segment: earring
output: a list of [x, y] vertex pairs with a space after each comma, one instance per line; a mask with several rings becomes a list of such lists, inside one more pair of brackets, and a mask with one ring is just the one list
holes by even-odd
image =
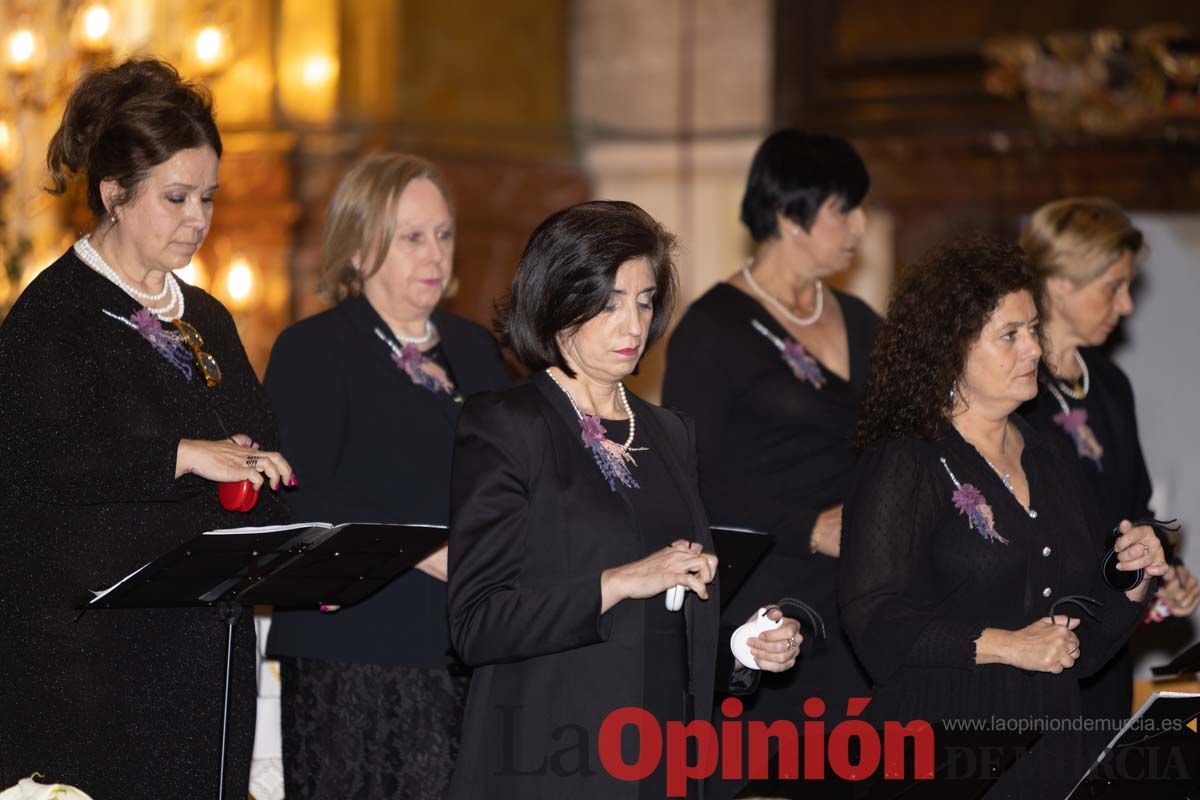
[[792, 235], [797, 238], [800, 234], [800, 228], [798, 227], [793, 227], [792, 230]]
[[952, 406], [954, 405], [956, 396], [956, 384], [951, 387], [949, 394], [949, 401]]

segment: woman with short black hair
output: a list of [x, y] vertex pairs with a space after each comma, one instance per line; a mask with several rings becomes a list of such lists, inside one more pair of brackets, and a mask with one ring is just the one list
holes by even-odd
[[800, 718], [803, 701], [812, 695], [824, 698], [834, 718], [845, 708], [845, 697], [861, 694], [866, 686], [837, 622], [834, 588], [841, 529], [841, 511], [856, 460], [850, 446], [878, 319], [861, 299], [825, 286], [822, 280], [849, 268], [865, 227], [863, 203], [870, 184], [865, 165], [848, 141], [835, 137], [781, 129], [764, 140], [753, 158], [740, 215], [758, 248], [742, 269], [709, 290], [689, 307], [669, 341], [663, 401], [695, 419], [702, 494], [708, 514], [716, 523], [746, 526], [776, 535], [776, 544], [724, 610], [723, 625], [738, 626], [762, 596], [795, 595], [812, 604], [823, 615], [829, 634], [788, 674], [767, 676], [744, 714], [753, 719]]
[[[453, 798], [625, 798], [666, 796], [663, 765], [640, 784], [618, 781], [594, 761], [601, 722], [618, 707], [641, 706], [660, 722], [710, 719], [713, 683], [728, 684], [736, 671], [728, 649], [718, 642], [716, 560], [698, 493], [692, 429], [685, 419], [627, 393], [622, 384], [669, 321], [675, 286], [673, 236], [636, 204], [609, 201], [585, 203], [554, 214], [534, 230], [497, 323], [506, 342], [535, 375], [508, 391], [478, 394], [466, 402], [457, 428], [451, 487], [449, 612], [453, 645], [474, 670], [451, 793]], [[757, 665], [767, 671], [787, 670], [796, 662], [800, 627], [786, 618], [780, 627], [749, 641]], [[687, 588], [682, 610], [668, 610], [664, 594], [678, 585]], [[754, 681], [737, 669], [744, 689]], [[725, 652], [724, 667], [716, 668], [718, 652]], [[639, 760], [626, 749], [625, 763]]]

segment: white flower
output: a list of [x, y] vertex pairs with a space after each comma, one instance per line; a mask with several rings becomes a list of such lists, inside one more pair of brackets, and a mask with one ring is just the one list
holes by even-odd
[[61, 784], [44, 784], [38, 783], [31, 777], [22, 780], [16, 785], [0, 792], [0, 800], [93, 800], [90, 796], [76, 788]]

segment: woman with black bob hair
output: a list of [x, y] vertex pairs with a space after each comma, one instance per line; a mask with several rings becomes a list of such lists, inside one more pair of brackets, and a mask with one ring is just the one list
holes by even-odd
[[[646, 708], [659, 720], [709, 720], [714, 682], [728, 683], [736, 675], [744, 689], [754, 684], [718, 642], [716, 561], [698, 492], [692, 428], [684, 418], [628, 394], [621, 383], [667, 326], [675, 294], [674, 237], [644, 211], [628, 202], [597, 201], [556, 212], [534, 231], [496, 324], [505, 343], [534, 375], [514, 388], [469, 397], [458, 423], [452, 472], [449, 556], [449, 611], [452, 642], [473, 673], [451, 796], [611, 798], [665, 797], [664, 767], [640, 783], [618, 781], [595, 762], [600, 726], [606, 715], [626, 705]], [[786, 618], [780, 627], [751, 640], [751, 650], [761, 669], [778, 672], [794, 665], [800, 627]], [[682, 610], [668, 610], [664, 593], [676, 586], [687, 587]], [[625, 763], [638, 761], [635, 751], [624, 751]]]
[[1162, 547], [1150, 527], [1123, 524], [1115, 548], [1121, 572], [1143, 569], [1149, 578], [1124, 593], [1104, 584], [1099, 566], [1106, 549], [1096, 542], [1104, 521], [1075, 457], [1058, 438], [1039, 434], [1015, 411], [1038, 392], [1037, 373], [1042, 352], [1040, 279], [1017, 246], [981, 237], [961, 241], [931, 254], [902, 274], [879, 334], [856, 440], [865, 453], [846, 507], [839, 599], [845, 630], [874, 681], [873, 720], [976, 721], [973, 730], [986, 737], [1000, 719], [1043, 720], [1042, 739], [991, 788], [988, 797], [1062, 797], [1083, 774], [1088, 756], [1078, 731], [1080, 708], [1078, 679], [1099, 669], [1138, 625], [1149, 587], [1168, 569]]
[[860, 298], [825, 287], [823, 280], [849, 268], [865, 227], [864, 201], [870, 181], [863, 161], [847, 141], [837, 137], [781, 129], [764, 140], [753, 158], [740, 215], [757, 246], [755, 254], [739, 271], [710, 289], [689, 308], [670, 339], [663, 395], [664, 405], [683, 411], [695, 419], [702, 497], [714, 523], [746, 526], [776, 535], [776, 545], [725, 608], [723, 625], [736, 627], [763, 597], [801, 596], [821, 613], [827, 625], [827, 641], [815, 643], [793, 672], [765, 677], [758, 693], [747, 702], [745, 719], [800, 718], [802, 704], [810, 695], [824, 698], [834, 719], [845, 707], [845, 697], [862, 694], [867, 685], [837, 624], [834, 585], [840, 544], [842, 507], [856, 461], [850, 445], [879, 318]]

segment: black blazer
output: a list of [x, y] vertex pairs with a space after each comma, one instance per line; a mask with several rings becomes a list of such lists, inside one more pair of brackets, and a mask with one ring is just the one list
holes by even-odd
[[[448, 520], [450, 467], [454, 429], [461, 406], [449, 396], [417, 387], [391, 360], [391, 350], [373, 331], [389, 329], [366, 299], [360, 295], [290, 327], [281, 334], [272, 352], [264, 382], [279, 421], [283, 453], [295, 470], [300, 485], [287, 493], [293, 516], [297, 521], [371, 521], [445, 524]], [[276, 613], [267, 643], [269, 653], [350, 662], [433, 666], [449, 662], [445, 583], [413, 569], [361, 604], [327, 615], [314, 610]], [[485, 328], [438, 309], [432, 316], [458, 389], [463, 395], [507, 384], [497, 344]]]
[[[450, 628], [454, 645], [465, 662], [475, 668], [463, 726], [462, 742], [450, 793], [451, 798], [636, 798], [638, 785], [610, 778], [597, 759], [597, 735], [604, 716], [622, 706], [643, 706], [644, 615], [638, 602], [623, 602], [601, 615], [600, 575], [602, 570], [642, 558], [647, 551], [629, 499], [608, 487], [581, 441], [576, 416], [564, 394], [543, 371], [510, 390], [471, 397], [461, 416], [456, 437], [451, 487], [450, 580]], [[694, 433], [683, 417], [629, 395], [630, 404], [650, 448], [661, 454], [687, 502], [693, 525], [692, 539], [713, 547], [697, 486]], [[688, 633], [689, 681], [695, 719], [710, 719], [718, 643], [719, 587], [713, 582], [707, 602], [688, 592], [684, 607]]]

